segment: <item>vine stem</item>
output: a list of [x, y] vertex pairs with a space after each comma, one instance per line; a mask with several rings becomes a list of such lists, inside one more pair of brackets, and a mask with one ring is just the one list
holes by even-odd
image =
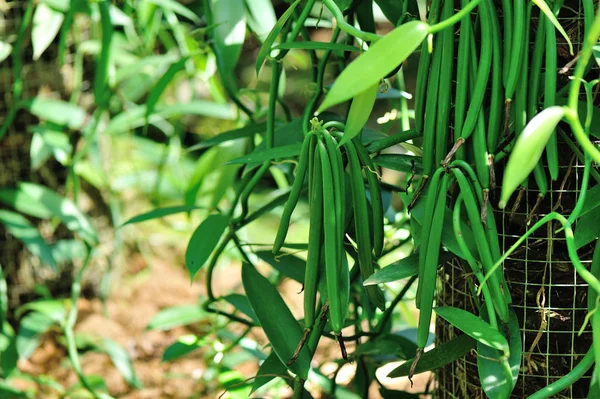
[[356, 28], [345, 21], [344, 17], [342, 12], [334, 1], [335, 0], [323, 0], [323, 3], [329, 10], [332, 13], [335, 20], [340, 29], [350, 35], [360, 39], [364, 41], [371, 42], [375, 42], [382, 37], [378, 35], [373, 33], [363, 31]]
[[581, 262], [577, 254], [577, 248], [575, 247], [574, 236], [571, 224], [564, 216], [556, 212], [552, 212], [541, 219], [513, 244], [510, 248], [495, 264], [486, 275], [482, 282], [482, 286], [478, 290], [477, 294], [480, 295], [483, 285], [503, 263], [527, 238], [546, 223], [553, 220], [558, 221], [562, 226], [565, 232], [565, 236], [569, 257], [572, 262], [574, 267], [579, 275], [586, 281], [591, 288], [600, 294], [600, 281], [589, 271], [585, 267]]
[[440, 22], [429, 27], [429, 33], [433, 34], [450, 27], [461, 21], [465, 17], [477, 6], [478, 6], [481, 0], [471, 0], [466, 6], [456, 13], [450, 17]]
[[63, 329], [67, 343], [68, 357], [77, 376], [83, 387], [96, 399], [101, 399], [98, 394], [88, 382], [85, 378], [80, 362], [75, 339], [74, 328], [76, 323], [78, 312], [78, 301], [81, 291], [81, 282], [85, 271], [89, 263], [91, 256], [91, 248], [88, 246], [85, 260], [81, 268], [77, 274], [71, 286], [71, 306], [65, 323]]

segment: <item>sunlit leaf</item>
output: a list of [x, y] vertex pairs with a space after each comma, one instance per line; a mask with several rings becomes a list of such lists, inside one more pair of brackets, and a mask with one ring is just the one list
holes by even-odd
[[141, 388], [142, 384], [137, 377], [131, 360], [126, 350], [121, 345], [114, 341], [103, 337], [97, 344], [97, 349], [108, 354], [112, 362], [128, 385], [134, 388]]
[[37, 97], [32, 100], [26, 101], [21, 105], [34, 115], [43, 120], [51, 122], [61, 126], [65, 126], [73, 130], [77, 130], [82, 128], [87, 117], [87, 115], [83, 109], [74, 104], [50, 98]]
[[168, 346], [165, 350], [162, 357], [162, 361], [165, 362], [175, 360], [184, 356], [190, 353], [207, 345], [207, 342], [201, 339], [194, 335], [183, 335], [178, 338], [176, 342]]
[[479, 342], [490, 347], [501, 351], [506, 354], [510, 353], [509, 345], [505, 337], [495, 328], [477, 316], [465, 310], [448, 306], [438, 307], [434, 309], [437, 315]]
[[141, 214], [131, 218], [122, 224], [123, 227], [124, 225], [139, 223], [175, 214], [184, 212], [188, 212], [202, 208], [197, 206], [179, 205], [181, 206], [176, 206], [160, 208]]
[[53, 41], [59, 31], [64, 19], [64, 14], [51, 8], [44, 3], [40, 3], [35, 10], [33, 18], [33, 26], [31, 35], [33, 48], [33, 60], [37, 60]]
[[300, 2], [300, 0], [295, 0], [287, 9], [281, 16], [263, 43], [261, 47], [257, 56], [256, 63], [256, 74], [258, 75], [263, 64], [265, 60], [271, 51], [274, 43], [282, 29], [285, 24], [292, 14], [294, 10]]
[[392, 31], [372, 45], [368, 51], [362, 54], [345, 68], [335, 81], [317, 112], [319, 113], [330, 107], [350, 99], [363, 92], [374, 85], [376, 85], [399, 65], [411, 54], [416, 50], [428, 34], [428, 24], [418, 21], [411, 21], [400, 26]]
[[12, 51], [12, 46], [8, 43], [4, 41], [0, 40], [0, 62], [4, 61], [11, 53]]
[[16, 342], [17, 351], [20, 359], [28, 359], [38, 347], [41, 338], [56, 322], [44, 314], [37, 312], [30, 312], [20, 320]]

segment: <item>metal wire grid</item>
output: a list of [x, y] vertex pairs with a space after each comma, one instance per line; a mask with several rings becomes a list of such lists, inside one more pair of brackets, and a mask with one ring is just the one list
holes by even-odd
[[[564, 237], [552, 234], [552, 230], [541, 228], [522, 245], [522, 250], [509, 257], [504, 265], [513, 300], [513, 308], [517, 314], [521, 328], [523, 347], [523, 356], [519, 378], [512, 397], [522, 398], [555, 381], [575, 366], [591, 346], [592, 339], [589, 327], [579, 335], [587, 310], [587, 284], [578, 277], [567, 255]], [[455, 398], [486, 398], [478, 378], [476, 350], [467, 356], [439, 370], [437, 397], [444, 399]], [[560, 153], [560, 177], [552, 186], [545, 198], [534, 212], [541, 218], [559, 203], [563, 212], [569, 213], [578, 198], [583, 165], [569, 150]], [[451, 305], [477, 313], [472, 293], [476, 283], [468, 267], [455, 259], [440, 270], [441, 282], [438, 292], [438, 305]], [[538, 193], [537, 189], [525, 189], [520, 206], [511, 214], [511, 203], [506, 211], [496, 213], [502, 250], [506, 251], [525, 231], [525, 226], [537, 201]], [[558, 19], [567, 31], [576, 49], [580, 48], [583, 34], [583, 18], [581, 2], [565, 1], [565, 12], [561, 12]], [[586, 398], [591, 376], [591, 371], [577, 383], [554, 396], [561, 398]], [[462, 333], [442, 320], [437, 320], [437, 342], [446, 342]], [[557, 34], [558, 57], [570, 58], [563, 39]], [[585, 265], [591, 263], [591, 249], [589, 245], [578, 252]], [[537, 25], [537, 16], [531, 25], [534, 30]], [[499, 188], [496, 193], [496, 199], [499, 195]]]

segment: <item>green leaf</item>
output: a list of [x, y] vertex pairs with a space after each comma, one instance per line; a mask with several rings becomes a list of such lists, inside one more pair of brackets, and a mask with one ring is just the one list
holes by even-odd
[[501, 351], [505, 354], [509, 354], [509, 345], [505, 337], [495, 328], [477, 316], [467, 311], [458, 308], [446, 306], [448, 307], [438, 307], [434, 309], [437, 315], [479, 342], [490, 347]]
[[593, 187], [588, 189], [586, 195], [584, 203], [579, 216], [580, 220], [582, 217], [595, 209], [600, 206], [600, 184], [598, 184]]
[[72, 146], [68, 137], [64, 132], [47, 128], [43, 126], [37, 126], [33, 128], [33, 135], [30, 147], [30, 151], [31, 165], [32, 169], [37, 170], [52, 154], [56, 160], [63, 165], [66, 165], [70, 159], [72, 151]]
[[282, 377], [287, 377], [288, 375], [286, 367], [281, 361], [275, 352], [276, 351], [271, 351], [268, 357], [264, 360], [259, 369], [254, 380], [250, 394], [254, 392], [275, 378], [276, 374]]
[[49, 46], [53, 41], [59, 31], [64, 19], [64, 14], [51, 8], [44, 3], [40, 3], [37, 7], [33, 16], [33, 24], [31, 37], [33, 48], [33, 60], [37, 60]]
[[330, 107], [348, 100], [363, 92], [374, 85], [376, 85], [399, 65], [412, 53], [416, 50], [428, 34], [428, 24], [418, 21], [412, 21], [399, 26], [372, 45], [368, 51], [362, 54], [342, 71], [327, 94], [317, 113], [321, 112]]
[[148, 118], [154, 111], [156, 105], [159, 99], [165, 90], [171, 82], [177, 73], [185, 68], [185, 65], [189, 58], [187, 57], [183, 57], [178, 61], [170, 65], [166, 72], [164, 73], [152, 88], [146, 100], [146, 110], [145, 117]]
[[12, 51], [12, 46], [8, 43], [4, 41], [0, 40], [0, 62], [4, 61], [11, 53]]
[[267, 263], [286, 276], [300, 283], [304, 283], [304, 278], [306, 266], [306, 261], [290, 254], [280, 254], [276, 255], [269, 251], [257, 251], [255, 254], [262, 260]]
[[[502, 353], [483, 344], [477, 343], [477, 350], [478, 354], [477, 359], [479, 377], [483, 388], [488, 398], [493, 399], [500, 399], [509, 398], [516, 384], [519, 374], [522, 356], [522, 348], [521, 333], [517, 317], [513, 309], [509, 307], [509, 318], [507, 326], [507, 339], [509, 340], [510, 354], [508, 361], [511, 369], [512, 375], [511, 381], [507, 381], [500, 362], [502, 357]], [[488, 320], [488, 316], [486, 307], [482, 305], [481, 310], [482, 319]]]
[[166, 362], [178, 359], [196, 350], [206, 346], [208, 343], [204, 340], [194, 335], [183, 335], [178, 338], [176, 342], [168, 346], [165, 350], [162, 357], [162, 361]]
[[313, 50], [326, 50], [348, 52], [359, 52], [362, 50], [355, 46], [344, 44], [327, 42], [311, 41], [300, 41], [302, 42], [297, 42], [281, 43], [272, 48], [275, 50], [279, 50], [283, 49], [286, 50], [292, 49]]
[[48, 98], [37, 97], [31, 100], [23, 102], [22, 106], [34, 115], [43, 120], [48, 121], [61, 126], [65, 126], [73, 130], [78, 130], [82, 128], [87, 118], [87, 115], [85, 111], [77, 105], [59, 100]]
[[[440, 345], [422, 355], [413, 373], [418, 374], [423, 372], [435, 370], [460, 358], [466, 355], [469, 351], [475, 347], [476, 341], [467, 335], [462, 335], [446, 343]], [[409, 360], [396, 368], [386, 376], [390, 378], [404, 377], [409, 375], [413, 360]]]
[[[195, 100], [188, 103], [160, 104], [155, 105], [154, 114], [150, 116], [149, 122], [152, 123], [173, 117], [178, 117], [190, 115], [214, 117], [220, 119], [231, 120], [235, 119], [235, 113], [232, 107], [227, 104], [217, 104], [212, 102], [201, 100]], [[103, 132], [108, 135], [115, 135], [123, 133], [145, 125], [147, 121], [146, 116], [146, 105], [132, 107], [111, 119]]]
[[251, 320], [257, 324], [259, 324], [258, 318], [253, 310], [247, 297], [243, 295], [234, 293], [224, 296], [222, 299], [228, 302], [237, 310], [248, 316]]
[[[17, 388], [10, 386], [6, 381], [0, 381], [0, 397], [8, 399], [18, 399], [23, 398], [28, 399], [32, 397], [25, 391], [20, 390]], [[7, 352], [3, 352], [3, 356], [4, 354]]]
[[51, 247], [45, 241], [36, 227], [31, 224], [27, 219], [20, 214], [5, 210], [0, 210], [0, 221], [5, 227], [7, 232], [23, 243], [32, 254], [39, 258], [41, 262], [51, 267], [53, 271], [57, 271], [57, 264], [54, 258]]
[[166, 308], [162, 310], [154, 316], [146, 328], [148, 330], [158, 330], [162, 331], [169, 330], [175, 327], [184, 326], [202, 321], [206, 319], [208, 315], [199, 305], [183, 305], [181, 306], [177, 306]]
[[569, 36], [561, 25], [548, 5], [544, 0], [533, 0], [533, 3], [536, 4], [545, 15], [552, 23], [565, 39], [568, 43], [570, 54], [574, 55], [572, 43]]
[[21, 306], [16, 310], [15, 315], [16, 317], [20, 317], [24, 312], [29, 311], [33, 311], [38, 312], [50, 319], [57, 324], [60, 325], [65, 321], [67, 313], [64, 303], [60, 301], [56, 300], [36, 300], [38, 301], [30, 302]]
[[213, 35], [215, 50], [222, 58], [225, 69], [225, 73], [233, 75], [236, 66], [239, 59], [246, 32], [246, 13], [244, 0], [211, 0], [210, 5], [214, 26]]
[[422, 396], [415, 394], [409, 393], [404, 391], [392, 390], [381, 387], [380, 386], [379, 391], [379, 392], [382, 398], [385, 399], [418, 399]]
[[179, 213], [188, 212], [199, 209], [202, 207], [185, 205], [176, 206], [168, 207], [153, 209], [153, 210], [136, 216], [131, 218], [121, 225], [121, 227], [126, 226], [124, 225], [139, 223]]
[[[419, 253], [414, 253], [406, 257], [394, 262], [377, 271], [364, 281], [363, 286], [393, 282], [417, 275], [418, 273], [418, 265]], [[453, 255], [444, 251], [440, 253], [439, 262], [440, 265], [452, 259]]]
[[530, 120], [517, 139], [511, 153], [504, 172], [503, 178], [502, 189], [499, 207], [503, 209], [512, 194], [521, 183], [527, 178], [539, 161], [549, 139], [554, 132], [556, 127], [563, 117], [565, 113], [563, 107], [557, 106], [553, 106], [543, 110]]
[[379, 82], [353, 98], [348, 115], [343, 136], [339, 144], [341, 146], [358, 135], [366, 124], [371, 114], [378, 91]]
[[97, 345], [97, 349], [108, 354], [112, 362], [128, 385], [134, 388], [140, 388], [143, 386], [138, 378], [137, 378], [133, 364], [126, 350], [116, 342], [106, 338], [102, 338]]
[[16, 339], [16, 348], [20, 359], [28, 359], [38, 347], [42, 336], [55, 324], [55, 321], [43, 314], [38, 312], [30, 312], [20, 320], [18, 332]]
[[197, 24], [201, 22], [200, 18], [191, 10], [175, 0], [147, 0], [148, 2], [156, 5], [166, 10], [168, 10], [187, 18]]
[[[291, 359], [294, 352], [303, 335], [301, 327], [273, 285], [251, 265], [244, 264], [242, 268], [242, 279], [245, 292], [269, 341], [282, 363], [286, 363]], [[311, 355], [306, 345], [301, 351], [296, 361], [287, 367], [306, 381], [310, 367]]]
[[193, 234], [188, 244], [185, 256], [186, 264], [192, 282], [195, 275], [208, 259], [216, 246], [219, 242], [223, 234], [229, 223], [229, 216], [221, 214], [212, 214], [205, 219], [198, 227]]
[[405, 337], [394, 334], [383, 334], [376, 338], [374, 338], [365, 343], [358, 346], [355, 352], [355, 356], [368, 356], [373, 358], [377, 357], [384, 361], [412, 358], [416, 355], [417, 345]]
[[246, 6], [249, 12], [248, 21], [247, 21], [250, 28], [258, 37], [261, 42], [264, 42], [277, 22], [275, 13], [272, 2], [269, 0], [246, 0]]
[[295, 0], [282, 15], [277, 22], [263, 43], [261, 47], [257, 56], [256, 65], [256, 73], [258, 77], [261, 68], [265, 60], [270, 53], [274, 43], [277, 37], [281, 31], [283, 27], [292, 14], [297, 5], [300, 3], [300, 0]]
[[301, 142], [296, 144], [292, 144], [275, 147], [268, 149], [260, 149], [258, 148], [250, 154], [231, 160], [225, 164], [236, 164], [259, 163], [266, 161], [277, 159], [288, 159], [294, 157], [299, 156], [302, 146]]
[[576, 249], [578, 249], [591, 242], [600, 235], [600, 207], [596, 207], [587, 213], [585, 217], [579, 218], [575, 227], [574, 237]]
[[261, 123], [256, 123], [248, 125], [242, 128], [228, 131], [220, 133], [217, 135], [192, 146], [187, 148], [186, 152], [190, 152], [207, 148], [226, 142], [243, 138], [251, 137], [266, 130], [266, 122]]
[[59, 195], [46, 187], [31, 183], [20, 183], [17, 189], [0, 189], [0, 201], [15, 208], [18, 211], [34, 217], [44, 218], [57, 217], [70, 230], [78, 234], [87, 242], [92, 246], [98, 244], [98, 237], [96, 232], [90, 221], [78, 208], [72, 201]]
[[98, 3], [100, 16], [101, 34], [101, 46], [100, 53], [96, 59], [96, 69], [94, 77], [94, 95], [97, 106], [104, 107], [110, 96], [110, 92], [108, 88], [109, 78], [109, 70], [111, 62], [111, 45], [113, 34], [113, 26], [110, 13], [110, 1], [104, 0]]
[[388, 169], [411, 174], [411, 173], [422, 174], [422, 159], [423, 158], [406, 154], [381, 154], [373, 158], [373, 162], [378, 166]]

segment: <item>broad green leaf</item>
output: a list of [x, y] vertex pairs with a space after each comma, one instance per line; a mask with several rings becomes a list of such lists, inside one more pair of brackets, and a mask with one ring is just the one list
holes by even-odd
[[103, 337], [97, 344], [97, 349], [108, 354], [112, 362], [128, 385], [134, 388], [140, 388], [143, 386], [138, 378], [137, 378], [133, 364], [126, 350], [121, 345], [114, 341]]
[[330, 107], [348, 100], [363, 92], [374, 85], [376, 85], [399, 65], [411, 54], [416, 50], [428, 34], [428, 24], [418, 21], [411, 21], [400, 26], [392, 31], [372, 45], [368, 51], [362, 54], [345, 68], [335, 81], [317, 112], [319, 113]]
[[257, 56], [256, 63], [256, 73], [258, 77], [261, 68], [265, 60], [270, 53], [274, 43], [282, 29], [285, 24], [292, 14], [294, 10], [300, 2], [300, 0], [295, 0], [287, 9], [282, 15], [277, 22], [263, 43], [261, 47]]
[[600, 184], [598, 184], [593, 187], [588, 189], [586, 195], [584, 203], [580, 213], [579, 218], [580, 219], [585, 215], [600, 206]]
[[249, 12], [249, 15], [247, 19], [248, 25], [252, 31], [256, 34], [261, 42], [264, 42], [277, 22], [275, 13], [272, 2], [269, 0], [246, 0], [246, 6]]
[[8, 43], [4, 41], [0, 40], [0, 62], [4, 61], [11, 53], [12, 51], [12, 46]]
[[371, 114], [375, 101], [378, 90], [378, 84], [376, 84], [354, 97], [352, 101], [346, 122], [345, 130], [339, 145], [340, 146], [357, 136], [361, 131], [367, 122]]
[[586, 216], [578, 219], [578, 221], [575, 227], [574, 237], [575, 241], [575, 245], [578, 249], [591, 242], [600, 235], [600, 207], [596, 207], [589, 212], [587, 212]]
[[569, 47], [569, 51], [571, 55], [574, 55], [572, 43], [569, 36], [560, 23], [548, 5], [544, 0], [533, 0], [533, 3], [536, 4], [545, 15], [552, 23], [565, 39]]
[[[482, 386], [488, 398], [493, 399], [500, 399], [509, 398], [516, 384], [518, 378], [522, 356], [522, 346], [521, 333], [517, 317], [513, 309], [509, 307], [509, 318], [507, 328], [507, 338], [509, 342], [510, 350], [510, 355], [508, 360], [512, 373], [512, 377], [511, 381], [507, 381], [500, 362], [502, 357], [502, 353], [483, 344], [478, 342], [477, 347], [478, 354], [477, 359], [479, 376]], [[488, 316], [486, 307], [482, 305], [481, 309], [482, 317], [488, 321]]]
[[[467, 335], [462, 335], [446, 343], [440, 345], [422, 355], [413, 373], [418, 374], [423, 372], [435, 370], [464, 356], [468, 353], [475, 347], [476, 341]], [[413, 360], [409, 360], [396, 368], [386, 376], [390, 378], [404, 377], [409, 375]]]
[[256, 254], [259, 258], [273, 267], [284, 275], [300, 283], [303, 284], [306, 266], [306, 261], [290, 254], [280, 254], [276, 255], [271, 252], [273, 251], [257, 251]]
[[51, 247], [48, 245], [36, 227], [31, 224], [25, 217], [20, 214], [5, 210], [0, 210], [0, 223], [3, 224], [7, 232], [23, 243], [32, 254], [39, 258], [41, 262], [51, 267], [53, 271], [57, 271], [57, 263], [53, 255]]
[[33, 51], [33, 60], [37, 60], [53, 41], [59, 31], [64, 19], [64, 14], [51, 8], [43, 3], [39, 3], [35, 11], [33, 17], [33, 24], [31, 36]]
[[521, 183], [527, 178], [539, 161], [550, 137], [554, 132], [556, 127], [563, 117], [565, 113], [563, 107], [557, 106], [553, 106], [543, 110], [530, 120], [517, 139], [512, 150], [503, 175], [502, 189], [499, 207], [503, 209], [512, 194]]
[[467, 311], [458, 308], [446, 306], [448, 307], [438, 307], [434, 309], [437, 315], [479, 342], [490, 347], [501, 351], [505, 354], [509, 354], [509, 345], [505, 337], [499, 331], [477, 316]]
[[175, 0], [145, 0], [150, 3], [154, 4], [166, 10], [168, 10], [187, 18], [197, 24], [201, 22], [199, 17], [195, 13], [185, 6], [179, 2]]
[[39, 312], [56, 323], [60, 325], [64, 322], [67, 314], [67, 311], [63, 302], [56, 300], [50, 299], [52, 300], [39, 300], [32, 302], [27, 303], [21, 306], [16, 310], [15, 315], [16, 317], [20, 317], [24, 312], [29, 311]]
[[98, 242], [98, 237], [96, 232], [88, 217], [84, 215], [72, 201], [66, 198], [60, 196], [55, 192], [46, 187], [31, 183], [20, 183], [17, 189], [0, 189], [0, 201], [15, 208], [19, 212], [27, 214], [31, 216], [42, 218], [57, 217], [70, 230], [78, 234], [87, 242], [91, 245], [96, 245]]
[[31, 100], [23, 102], [22, 106], [34, 115], [43, 120], [51, 122], [62, 126], [66, 126], [70, 129], [74, 130], [78, 130], [82, 128], [87, 117], [86, 112], [77, 105], [59, 100], [48, 98], [37, 97]]
[[63, 165], [66, 165], [70, 159], [72, 151], [72, 146], [68, 137], [64, 132], [52, 129], [42, 126], [37, 126], [31, 130], [33, 130], [33, 135], [30, 148], [31, 168], [37, 170], [52, 154], [56, 160]]
[[16, 348], [20, 359], [28, 359], [38, 347], [41, 338], [56, 322], [40, 312], [30, 312], [21, 319], [19, 323], [18, 333], [16, 339]]
[[188, 212], [202, 208], [195, 206], [182, 205], [180, 206], [176, 206], [160, 208], [141, 214], [131, 218], [121, 225], [121, 227], [126, 225], [131, 224], [139, 223], [179, 213]]
[[248, 125], [242, 128], [220, 133], [217, 135], [192, 146], [187, 148], [186, 152], [190, 152], [207, 148], [226, 142], [243, 138], [251, 137], [266, 130], [266, 122], [261, 123], [256, 123]]
[[[399, 260], [388, 265], [377, 271], [364, 281], [363, 286], [393, 282], [417, 275], [418, 273], [418, 263], [419, 255], [418, 253], [414, 253], [405, 258]], [[453, 255], [447, 252], [440, 252], [439, 264], [443, 264], [453, 258]]]
[[422, 174], [422, 158], [420, 157], [404, 154], [381, 154], [373, 158], [373, 162], [378, 166], [388, 169], [411, 174], [411, 173]]
[[241, 294], [232, 293], [221, 298], [230, 303], [236, 310], [241, 312], [249, 317], [253, 321], [258, 325], [259, 322], [255, 313], [251, 306], [249, 301], [247, 297]]
[[597, 65], [600, 66], [600, 45], [596, 44], [593, 48], [593, 54]]
[[209, 315], [198, 305], [184, 305], [180, 306], [176, 306], [163, 309], [155, 315], [145, 329], [152, 330], [161, 330], [159, 331], [169, 330], [175, 327], [183, 326], [199, 322], [206, 319]]
[[210, 3], [214, 26], [213, 35], [215, 50], [223, 60], [226, 73], [233, 75], [236, 66], [239, 59], [246, 32], [246, 12], [244, 0], [211, 0]]
[[236, 158], [226, 163], [227, 164], [236, 164], [259, 163], [266, 161], [277, 159], [286, 159], [298, 156], [300, 153], [302, 146], [301, 142], [296, 144], [292, 144], [270, 148], [270, 149], [257, 149], [248, 155]]
[[196, 350], [206, 346], [208, 342], [194, 335], [183, 335], [178, 338], [176, 342], [168, 346], [165, 350], [162, 357], [162, 361], [166, 362], [178, 359]]
[[283, 377], [287, 377], [288, 375], [286, 367], [281, 361], [275, 352], [276, 351], [271, 351], [268, 357], [264, 360], [259, 369], [257, 373], [252, 386], [251, 393], [255, 392], [257, 390], [275, 378], [276, 375], [279, 375]]
[[[301, 327], [273, 285], [251, 265], [244, 264], [242, 268], [242, 279], [245, 292], [268, 339], [282, 363], [287, 363], [292, 357], [297, 345], [302, 338], [303, 334]], [[306, 345], [301, 351], [296, 361], [287, 367], [306, 381], [311, 361], [311, 355]]]
[[198, 227], [193, 234], [188, 244], [185, 255], [186, 265], [192, 281], [196, 274], [209, 258], [214, 249], [219, 242], [229, 223], [229, 216], [221, 214], [212, 214], [205, 219]]
[[355, 46], [344, 44], [327, 42], [311, 41], [300, 41], [302, 42], [297, 42], [281, 43], [277, 45], [272, 49], [277, 50], [283, 49], [287, 50], [291, 49], [314, 50], [327, 50], [349, 52], [359, 52], [362, 50]]
[[156, 105], [159, 99], [165, 90], [171, 82], [177, 73], [185, 68], [185, 65], [188, 60], [188, 57], [183, 57], [178, 61], [170, 65], [166, 72], [163, 74], [153, 87], [150, 92], [146, 100], [146, 110], [145, 117], [148, 118], [154, 111]]

